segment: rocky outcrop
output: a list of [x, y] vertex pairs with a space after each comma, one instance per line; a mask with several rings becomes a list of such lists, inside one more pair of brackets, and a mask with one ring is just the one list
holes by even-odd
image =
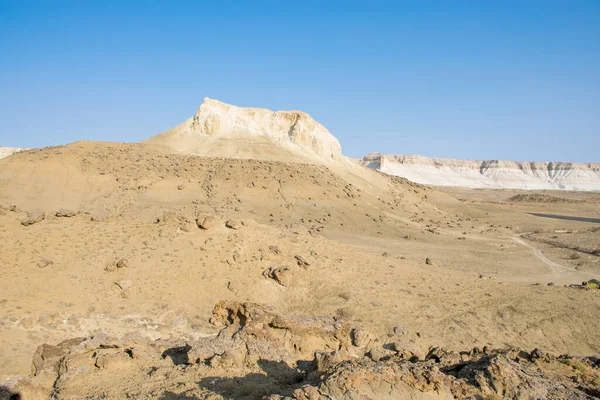
[[600, 363], [597, 359], [565, 356], [555, 357], [537, 350], [527, 352], [513, 349], [493, 350], [487, 348], [458, 352], [434, 348], [423, 354], [414, 345], [403, 343], [386, 343], [387, 337], [374, 340], [360, 328], [351, 329], [348, 321], [337, 318], [279, 314], [275, 309], [257, 304], [225, 301], [216, 304], [211, 322], [224, 326], [218, 335], [192, 341], [172, 338], [153, 341], [135, 334], [116, 339], [102, 334], [65, 341], [55, 346], [45, 344], [39, 347], [33, 358], [31, 376], [11, 378], [0, 387], [0, 400], [17, 398], [28, 399], [54, 398], [59, 399], [166, 398], [259, 399], [266, 395], [268, 399], [324, 400], [339, 399], [501, 399], [527, 399], [534, 398], [557, 399], [593, 399], [600, 395]]
[[[294, 399], [417, 399], [594, 399], [600, 392], [597, 382], [598, 365], [592, 360], [577, 361], [577, 366], [588, 372], [579, 377], [569, 366], [575, 360], [569, 357], [555, 358], [535, 350], [529, 353], [515, 350], [473, 350], [469, 352], [455, 353], [432, 349], [424, 360], [407, 360], [396, 354], [379, 361], [364, 357], [337, 364], [325, 371], [323, 379], [316, 386], [306, 385], [292, 393]], [[271, 395], [270, 400], [283, 399], [281, 395]]]
[[376, 153], [372, 153], [358, 160], [359, 164], [388, 174], [402, 177], [421, 184], [440, 186], [451, 186], [477, 188], [522, 189], [533, 189], [600, 190], [600, 163], [540, 162], [521, 162], [497, 160], [480, 161], [434, 158], [425, 157], [416, 155], [388, 155]]
[[300, 111], [273, 111], [265, 109], [236, 107], [213, 99], [205, 98], [195, 115], [180, 125], [147, 141], [165, 144], [181, 152], [191, 154], [245, 158], [279, 159], [281, 161], [299, 160], [318, 161], [344, 160], [339, 142], [325, 127], [314, 120], [307, 113]]

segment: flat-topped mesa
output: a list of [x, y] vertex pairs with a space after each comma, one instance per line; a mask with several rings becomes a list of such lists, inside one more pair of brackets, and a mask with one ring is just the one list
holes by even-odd
[[[183, 152], [222, 156], [233, 154], [251, 154], [251, 158], [274, 158], [273, 154], [278, 152], [272, 146], [268, 149], [268, 141], [287, 154], [280, 154], [282, 159], [289, 158], [289, 155], [316, 160], [342, 160], [341, 147], [339, 142], [325, 127], [314, 120], [307, 113], [300, 111], [273, 111], [265, 109], [236, 107], [213, 99], [205, 98], [195, 115], [180, 125], [151, 139], [151, 141], [167, 144]], [[254, 151], [231, 148], [244, 146], [255, 147]], [[195, 142], [189, 142], [195, 137]], [[219, 142], [220, 146], [214, 144]]]
[[499, 160], [464, 160], [441, 158], [433, 158], [416, 155], [386, 155], [378, 153], [370, 153], [358, 162], [363, 165], [389, 174], [403, 177], [418, 183], [440, 186], [451, 186], [481, 188], [540, 189], [591, 190], [600, 190], [600, 163], [542, 162], [522, 162]]

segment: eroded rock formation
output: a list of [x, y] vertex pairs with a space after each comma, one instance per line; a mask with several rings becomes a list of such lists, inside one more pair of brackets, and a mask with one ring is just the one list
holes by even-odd
[[33, 358], [31, 376], [9, 379], [0, 390], [0, 399], [40, 399], [49, 397], [61, 399], [158, 398], [225, 398], [312, 399], [494, 399], [498, 398], [521, 399], [539, 398], [552, 399], [591, 399], [600, 395], [600, 361], [592, 358], [556, 357], [537, 350], [527, 352], [513, 349], [493, 350], [485, 348], [462, 352], [451, 352], [437, 347], [422, 354], [410, 344], [386, 343], [386, 337], [373, 340], [359, 328], [351, 328], [349, 321], [337, 318], [280, 314], [272, 308], [251, 303], [221, 302], [214, 307], [212, 323], [224, 326], [218, 335], [190, 342], [172, 338], [152, 341], [133, 333], [118, 340], [102, 334], [68, 340], [57, 345], [40, 345]]

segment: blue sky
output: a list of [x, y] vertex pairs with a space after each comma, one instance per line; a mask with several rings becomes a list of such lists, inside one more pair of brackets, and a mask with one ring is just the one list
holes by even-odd
[[0, 145], [30, 147], [62, 144], [79, 140], [138, 141], [168, 129], [191, 116], [206, 96], [241, 106], [305, 110], [325, 126], [340, 140], [345, 155], [358, 156], [373, 152], [479, 159], [600, 162], [600, 1], [391, 1], [69, 1], [37, 2], [0, 0]]

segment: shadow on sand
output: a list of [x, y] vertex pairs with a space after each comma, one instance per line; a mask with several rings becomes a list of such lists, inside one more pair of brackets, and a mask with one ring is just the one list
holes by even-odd
[[[198, 383], [199, 388], [206, 392], [206, 396], [211, 395], [219, 395], [228, 399], [260, 399], [271, 394], [279, 394], [285, 396], [290, 396], [295, 389], [302, 387], [305, 383], [306, 374], [296, 369], [290, 367], [284, 362], [265, 360], [259, 360], [257, 364], [265, 373], [251, 373], [241, 377], [208, 377], [201, 379]], [[205, 397], [190, 396], [185, 394], [178, 394], [168, 391], [161, 394], [160, 400], [189, 400], [204, 399]]]

